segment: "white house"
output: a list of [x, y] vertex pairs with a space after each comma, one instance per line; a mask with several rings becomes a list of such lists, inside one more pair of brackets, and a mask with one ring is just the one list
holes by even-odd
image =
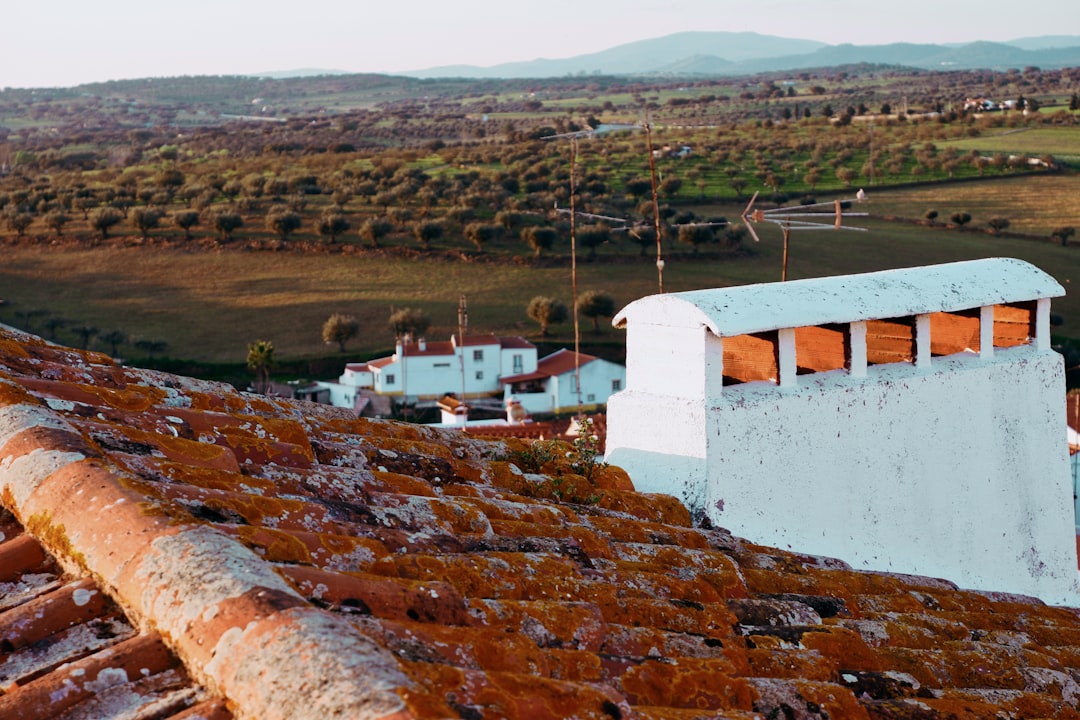
[[1072, 490], [1067, 447], [1062, 443], [1064, 378], [1062, 357], [1050, 348], [1049, 299], [1065, 294], [1061, 286], [1039, 268], [1015, 259], [989, 259], [903, 270], [651, 296], [627, 305], [613, 321], [627, 330], [627, 387], [608, 401], [607, 460], [628, 470], [638, 491], [671, 493], [714, 523], [755, 542], [843, 559], [858, 568], [943, 577], [967, 588], [1000, 590], [1038, 596], [1053, 603], [1080, 600]]
[[352, 408], [359, 389], [369, 389], [381, 395], [406, 397], [419, 400], [433, 400], [450, 393], [466, 397], [497, 395], [502, 389], [501, 376], [531, 372], [537, 369], [537, 351], [535, 346], [522, 338], [487, 335], [466, 336], [463, 344], [456, 335], [447, 341], [429, 342], [423, 339], [413, 342], [398, 342], [393, 355], [361, 363], [349, 363], [336, 384], [326, 383], [331, 388], [331, 403]]
[[[517, 399], [528, 413], [547, 413], [574, 410], [580, 407], [592, 409], [607, 402], [610, 395], [626, 386], [626, 368], [616, 363], [582, 353], [576, 354], [568, 349], [561, 349], [540, 360], [534, 371], [513, 375], [502, 379], [505, 402]], [[578, 385], [579, 376], [581, 392], [579, 398]]]

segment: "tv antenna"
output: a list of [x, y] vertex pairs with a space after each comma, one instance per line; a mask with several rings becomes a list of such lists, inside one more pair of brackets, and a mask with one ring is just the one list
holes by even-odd
[[867, 228], [843, 225], [844, 217], [860, 217], [869, 215], [864, 212], [847, 212], [854, 202], [866, 201], [867, 194], [860, 188], [853, 199], [837, 199], [833, 201], [799, 206], [782, 207], [770, 209], [758, 209], [754, 207], [758, 196], [756, 191], [741, 216], [745, 226], [755, 241], [761, 241], [754, 229], [754, 223], [767, 222], [780, 226], [783, 231], [783, 253], [781, 281], [786, 281], [789, 251], [790, 232], [798, 230], [847, 230], [865, 232]]

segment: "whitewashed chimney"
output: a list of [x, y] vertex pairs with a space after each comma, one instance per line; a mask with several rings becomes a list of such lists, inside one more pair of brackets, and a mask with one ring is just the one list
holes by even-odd
[[876, 273], [650, 296], [628, 305], [613, 320], [627, 331], [627, 388], [608, 400], [607, 460], [628, 470], [639, 491], [674, 494], [712, 522], [754, 542], [843, 559], [857, 568], [943, 577], [967, 588], [1024, 593], [1052, 602], [1076, 603], [1079, 598], [1075, 521], [1065, 433], [1063, 358], [1050, 348], [1049, 299], [1065, 294], [1061, 286], [1040, 269], [1016, 259], [992, 259]]

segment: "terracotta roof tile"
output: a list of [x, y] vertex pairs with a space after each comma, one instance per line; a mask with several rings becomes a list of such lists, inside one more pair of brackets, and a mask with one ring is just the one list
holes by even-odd
[[[1080, 693], [1080, 612], [1017, 596], [967, 591], [939, 579], [856, 571], [839, 561], [754, 545], [718, 529], [696, 526], [687, 509], [672, 497], [636, 493], [624, 472], [607, 467], [590, 480], [576, 474], [561, 454], [530, 473], [511, 460], [530, 448], [522, 439], [487, 442], [453, 431], [358, 419], [338, 409], [240, 393], [228, 386], [116, 365], [106, 356], [52, 346], [34, 337], [0, 328], [0, 500], [9, 511], [0, 512], [0, 641], [3, 645], [0, 717], [109, 717], [136, 716], [128, 702], [162, 708], [154, 717], [265, 718], [658, 718], [843, 717], [847, 718], [1076, 717]], [[117, 667], [128, 667], [125, 684], [84, 683], [82, 677], [118, 677]]]

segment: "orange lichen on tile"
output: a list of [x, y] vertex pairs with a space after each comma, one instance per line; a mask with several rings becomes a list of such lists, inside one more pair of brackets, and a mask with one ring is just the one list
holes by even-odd
[[617, 542], [671, 545], [694, 549], [708, 549], [710, 545], [705, 533], [695, 528], [675, 526], [643, 520], [628, 522], [626, 517], [616, 514], [610, 515], [594, 514], [588, 518], [588, 523], [595, 529], [604, 533]]
[[302, 566], [281, 566], [278, 571], [294, 584], [302, 595], [321, 604], [331, 604], [346, 609], [351, 613], [370, 614], [377, 617], [399, 620], [412, 620], [458, 626], [470, 624], [470, 620], [464, 600], [452, 585], [437, 581], [419, 581], [360, 573], [330, 572]]
[[656, 600], [637, 598], [620, 598], [613, 602], [599, 603], [600, 608], [607, 623], [620, 625], [643, 626], [674, 632], [693, 634], [708, 638], [724, 639], [734, 637], [737, 621], [726, 605], [719, 603], [704, 604], [675, 599], [669, 600]]
[[570, 682], [510, 673], [472, 671], [435, 663], [405, 661], [405, 669], [437, 702], [441, 695], [443, 706], [453, 711], [427, 715], [423, 717], [496, 717], [511, 720], [563, 720], [572, 716], [584, 720], [611, 720], [628, 716], [631, 709], [624, 697], [606, 686]]
[[384, 575], [396, 575], [396, 568], [385, 545], [377, 539], [343, 534], [322, 533], [247, 525], [228, 525], [218, 524], [219, 529], [238, 538], [247, 546], [256, 550], [259, 555], [270, 562], [314, 565], [319, 568], [345, 572], [371, 572]]
[[624, 513], [647, 521], [670, 526], [690, 527], [692, 523], [688, 509], [677, 499], [669, 495], [657, 494], [648, 494], [617, 490], [603, 490], [598, 493], [598, 507]]
[[802, 635], [802, 645], [809, 650], [816, 651], [845, 670], [856, 670], [877, 671], [883, 669], [880, 658], [874, 650], [868, 646], [859, 634], [844, 628], [827, 626], [822, 628], [822, 632], [809, 632]]
[[835, 662], [814, 651], [807, 652], [793, 649], [764, 649], [758, 648], [745, 650], [749, 670], [744, 674], [755, 677], [812, 680], [822, 682], [834, 682], [838, 675], [838, 667]]
[[517, 601], [486, 599], [468, 600], [468, 611], [474, 623], [508, 632], [520, 630], [530, 637], [537, 645], [545, 647], [572, 648], [596, 652], [600, 650], [607, 632], [607, 626], [600, 610], [595, 604], [587, 602], [543, 601]]
[[618, 678], [617, 686], [626, 696], [632, 705], [646, 705], [719, 711], [730, 710], [752, 710], [757, 693], [745, 679], [731, 676], [735, 668], [725, 659], [698, 659], [680, 658], [668, 660], [645, 660], [629, 668]]
[[[563, 524], [553, 521], [560, 516], [553, 513], [547, 515], [553, 522], [543, 522], [543, 515], [536, 522], [527, 522], [489, 518], [493, 533], [499, 536], [509, 538], [549, 538], [555, 540], [566, 541], [581, 549], [586, 557], [597, 559], [612, 559], [610, 545], [605, 536], [595, 530], [579, 524]], [[560, 510], [563, 508], [555, 508], [539, 505], [538, 510]]]

